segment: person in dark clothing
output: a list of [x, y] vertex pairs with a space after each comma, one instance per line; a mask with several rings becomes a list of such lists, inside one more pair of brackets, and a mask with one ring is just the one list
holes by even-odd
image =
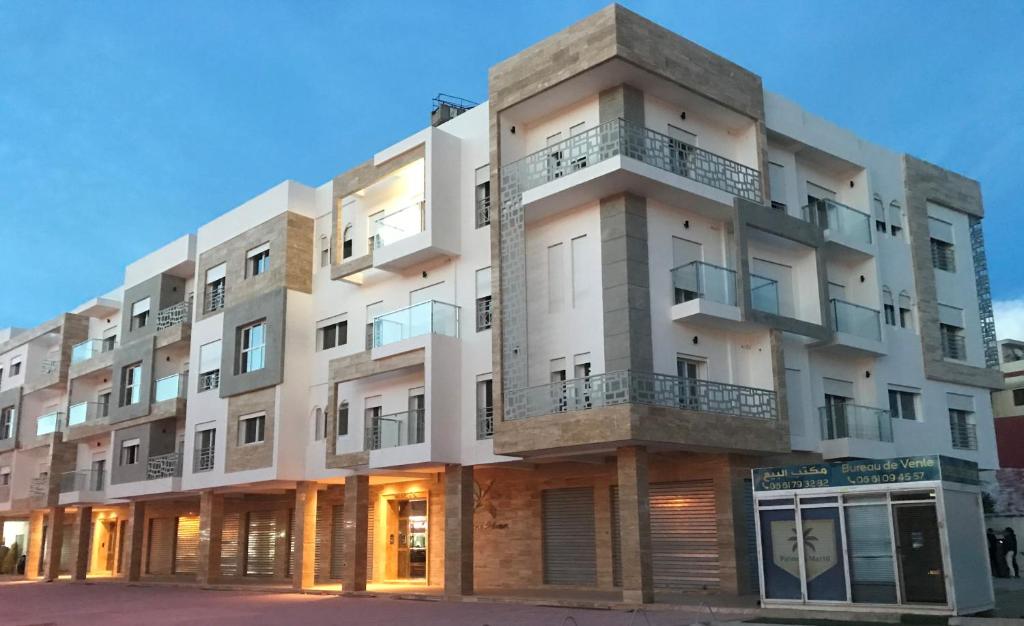
[[1018, 547], [1016, 535], [1012, 528], [1008, 527], [1004, 530], [1003, 538], [1003, 542], [1005, 554], [1009, 554], [1013, 569], [1013, 574], [1015, 578], [1020, 578], [1019, 569], [1017, 558]]
[[986, 534], [991, 571], [993, 576], [997, 577], [1001, 576], [1001, 570], [998, 559], [999, 551], [999, 541], [993, 529], [989, 528]]

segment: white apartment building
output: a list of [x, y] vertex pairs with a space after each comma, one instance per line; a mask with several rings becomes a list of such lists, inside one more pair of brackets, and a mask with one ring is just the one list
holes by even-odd
[[757, 586], [750, 481], [751, 468], [808, 461], [942, 454], [997, 467], [990, 392], [1000, 384], [980, 221], [984, 214], [978, 183], [918, 159], [871, 144], [763, 89], [760, 77], [615, 4], [489, 69], [489, 101], [476, 105], [438, 100], [429, 126], [316, 188], [286, 181], [127, 267], [123, 286], [34, 329], [0, 336], [0, 510], [7, 538], [28, 550], [26, 576], [118, 577], [222, 582], [247, 578], [352, 591], [421, 588], [449, 595], [518, 593], [540, 589], [600, 591], [631, 603], [682, 592], [746, 593]]

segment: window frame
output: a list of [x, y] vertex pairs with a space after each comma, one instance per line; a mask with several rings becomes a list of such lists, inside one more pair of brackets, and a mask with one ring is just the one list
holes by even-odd
[[271, 254], [269, 241], [261, 244], [250, 249], [246, 252], [246, 279], [253, 278], [264, 274], [269, 271]]
[[[1024, 388], [1012, 389], [1012, 401], [1014, 406], [1024, 406]], [[1019, 401], [1017, 400], [1019, 395]]]
[[[258, 413], [256, 414], [243, 415], [238, 418], [238, 426], [237, 445], [240, 447], [257, 445], [264, 443], [266, 438], [266, 413]], [[258, 438], [248, 441], [249, 427], [250, 423], [255, 424], [253, 436]]]
[[142, 362], [137, 362], [122, 367], [121, 376], [121, 391], [119, 401], [121, 407], [133, 406], [142, 402], [141, 388], [142, 370]]
[[[239, 374], [252, 373], [266, 368], [266, 348], [267, 326], [266, 318], [239, 327], [239, 332], [237, 348], [237, 370]], [[257, 345], [252, 342], [253, 331], [258, 328], [263, 329], [260, 336], [261, 342]], [[259, 354], [259, 365], [254, 367], [249, 357], [253, 354]]]
[[[921, 421], [918, 410], [920, 393], [902, 389], [894, 389], [890, 388], [888, 391], [890, 418], [901, 419], [911, 421]], [[905, 413], [906, 402], [908, 398], [913, 415], [909, 417]]]
[[16, 415], [16, 408], [13, 405], [0, 408], [0, 440], [5, 440], [13, 438], [14, 434], [14, 426]]
[[121, 446], [119, 454], [119, 466], [135, 465], [139, 464], [141, 455], [141, 441], [137, 438], [121, 441]]

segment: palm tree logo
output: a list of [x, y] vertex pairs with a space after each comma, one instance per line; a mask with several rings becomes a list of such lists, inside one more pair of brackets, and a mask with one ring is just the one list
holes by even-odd
[[[819, 541], [819, 538], [814, 535], [812, 529], [809, 527], [804, 527], [802, 534], [802, 540], [805, 551], [816, 552], [816, 547], [815, 542]], [[792, 546], [792, 551], [797, 552], [798, 545], [799, 541], [796, 527], [794, 526], [792, 530], [792, 534], [788, 539]]]

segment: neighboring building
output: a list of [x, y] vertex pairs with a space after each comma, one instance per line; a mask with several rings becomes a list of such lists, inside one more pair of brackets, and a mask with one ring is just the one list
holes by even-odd
[[983, 210], [978, 183], [920, 160], [874, 146], [763, 89], [760, 77], [618, 6], [611, 6], [490, 69], [488, 103], [436, 102], [431, 125], [315, 189], [286, 181], [127, 268], [123, 288], [0, 344], [0, 407], [12, 407], [9, 429], [0, 426], [0, 472], [8, 471], [0, 516], [28, 522], [29, 575], [172, 577], [205, 581], [256, 577], [355, 589], [414, 581], [449, 594], [520, 592], [543, 587], [620, 592], [626, 601], [652, 601], [654, 591], [746, 592], [755, 586], [750, 469], [803, 461], [943, 454], [997, 467], [989, 392], [1000, 387], [981, 228]]
[[1006, 468], [1024, 468], [1024, 341], [1008, 339], [998, 341], [999, 367], [1003, 376], [1004, 384], [1001, 389], [991, 393], [1000, 466]]

